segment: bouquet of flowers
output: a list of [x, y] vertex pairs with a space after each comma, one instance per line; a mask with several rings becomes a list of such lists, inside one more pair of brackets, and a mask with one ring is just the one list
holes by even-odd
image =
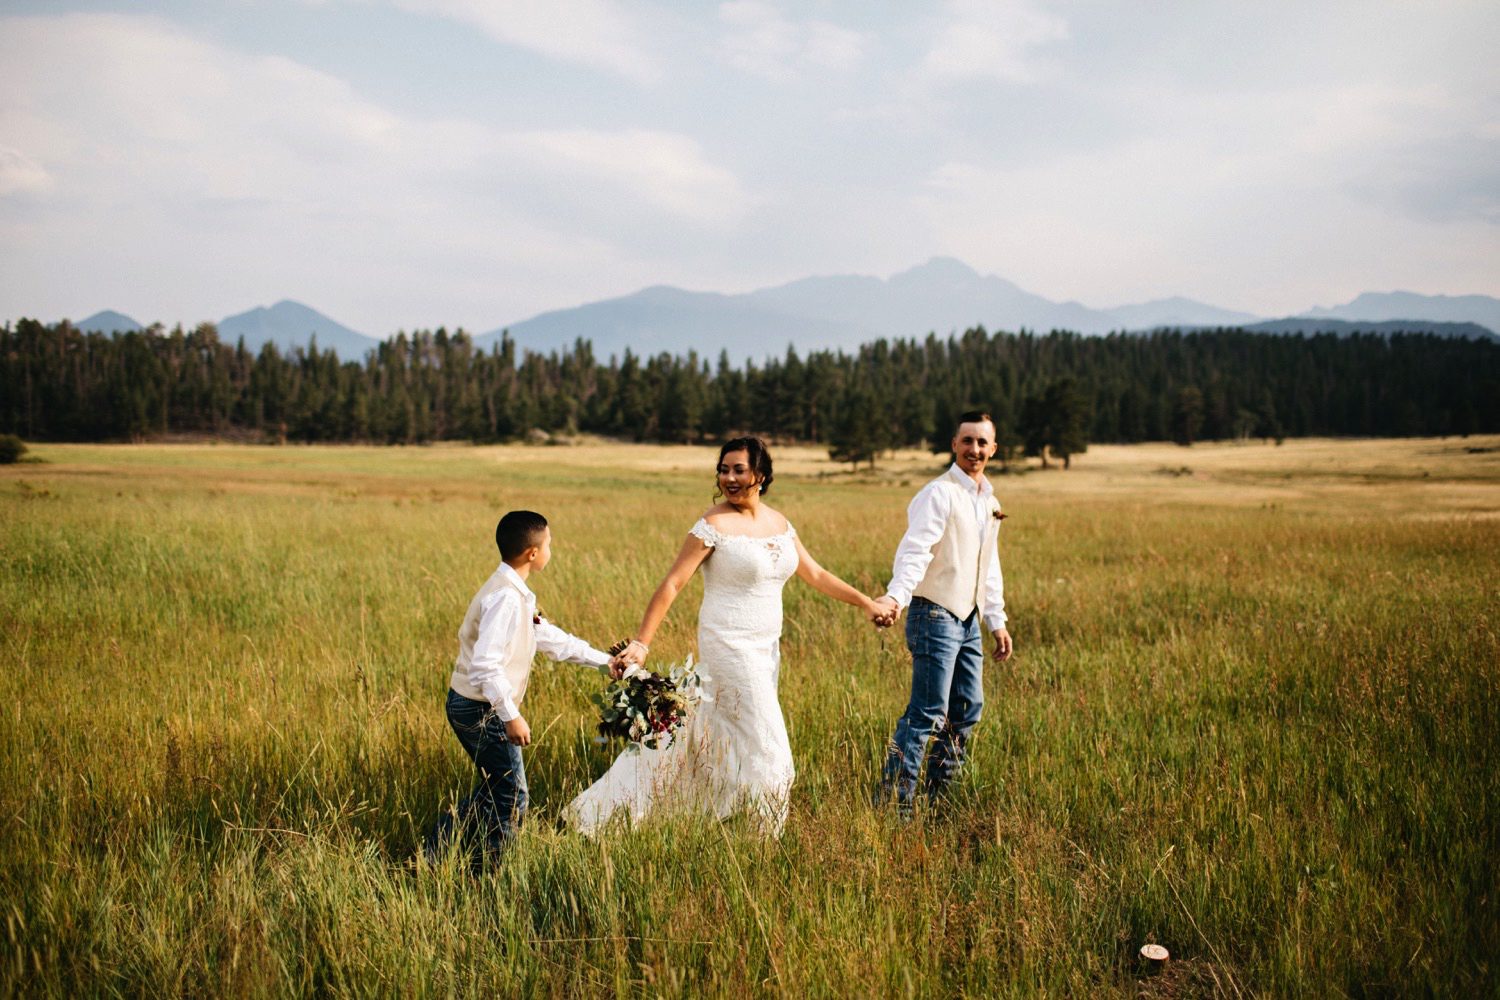
[[666, 676], [634, 666], [629, 667], [621, 678], [613, 681], [602, 691], [591, 698], [600, 707], [600, 720], [597, 727], [602, 738], [623, 737], [636, 747], [655, 749], [669, 747], [675, 733], [702, 697], [698, 676], [690, 654], [684, 663], [671, 668]]

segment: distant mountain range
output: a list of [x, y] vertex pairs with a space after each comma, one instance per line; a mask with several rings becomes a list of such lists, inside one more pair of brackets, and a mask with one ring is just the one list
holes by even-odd
[[[724, 294], [655, 286], [630, 295], [541, 314], [476, 336], [476, 345], [485, 350], [507, 330], [520, 348], [546, 353], [568, 347], [580, 338], [591, 341], [596, 357], [621, 356], [627, 348], [639, 356], [694, 351], [709, 359], [726, 350], [733, 362], [783, 355], [789, 345], [804, 353], [825, 348], [850, 351], [877, 339], [942, 337], [980, 325], [991, 331], [1028, 329], [1042, 334], [1060, 328], [1090, 334], [1125, 331], [1235, 327], [1274, 333], [1426, 331], [1448, 336], [1495, 337], [1500, 327], [1500, 299], [1482, 295], [1428, 296], [1407, 292], [1365, 293], [1343, 306], [1311, 309], [1294, 318], [1270, 319], [1177, 297], [1103, 309], [1045, 299], [995, 275], [984, 276], [952, 258], [938, 258], [887, 279], [864, 276], [813, 277], [742, 294]], [[304, 345], [315, 335], [320, 349], [334, 348], [342, 359], [360, 359], [378, 340], [345, 326], [307, 306], [286, 300], [224, 318], [218, 325], [221, 338], [232, 343], [242, 336], [249, 351], [273, 341], [284, 350]], [[116, 312], [101, 312], [75, 325], [81, 329], [108, 332], [142, 329], [134, 319]]]
[[660, 286], [623, 297], [543, 314], [479, 336], [482, 345], [507, 330], [520, 347], [544, 351], [572, 343], [578, 337], [590, 338], [599, 357], [622, 353], [628, 345], [636, 354], [683, 353], [690, 348], [711, 356], [726, 349], [734, 360], [783, 354], [789, 344], [800, 350], [839, 349], [850, 351], [879, 338], [923, 338], [931, 331], [943, 336], [982, 324], [989, 330], [1070, 330], [1087, 333], [1172, 326], [1237, 326], [1262, 317], [1222, 309], [1179, 297], [1108, 310], [1093, 309], [1073, 301], [1058, 303], [1029, 292], [998, 276], [983, 276], [951, 257], [936, 259], [887, 279], [864, 276], [814, 277], [738, 295], [692, 292]]
[[1354, 333], [1375, 334], [1389, 336], [1400, 333], [1428, 333], [1443, 337], [1454, 337], [1470, 339], [1500, 339], [1493, 331], [1476, 323], [1417, 320], [1401, 320], [1361, 321], [1308, 317], [1293, 317], [1284, 319], [1265, 321], [1242, 326], [1246, 331], [1273, 334], [1298, 334], [1330, 333], [1345, 337]]
[[[377, 339], [349, 328], [308, 306], [289, 300], [283, 300], [270, 307], [259, 307], [226, 317], [216, 324], [220, 340], [234, 345], [242, 336], [250, 353], [258, 353], [265, 343], [273, 342], [285, 353], [296, 347], [306, 348], [314, 337], [320, 350], [332, 349], [343, 359], [358, 360], [380, 343]], [[129, 315], [106, 309], [74, 324], [80, 330], [87, 332], [118, 333], [141, 331], [145, 327]]]
[[1455, 323], [1476, 323], [1492, 334], [1500, 334], [1500, 299], [1482, 295], [1449, 296], [1441, 295], [1428, 296], [1409, 292], [1397, 291], [1386, 293], [1363, 293], [1348, 304], [1327, 309], [1319, 308], [1308, 310], [1304, 315], [1314, 318], [1327, 318], [1357, 321], [1400, 319], [1417, 319]]
[[1493, 336], [1500, 327], [1500, 299], [1477, 295], [1455, 298], [1407, 293], [1365, 294], [1343, 307], [1309, 310], [1306, 318], [1275, 320], [1177, 297], [1101, 310], [1073, 301], [1058, 303], [1029, 292], [1000, 277], [981, 275], [957, 259], [938, 258], [887, 279], [862, 276], [815, 277], [739, 295], [693, 292], [659, 285], [627, 296], [546, 313], [480, 335], [475, 341], [483, 348], [507, 330], [521, 348], [544, 352], [566, 347], [581, 337], [590, 340], [598, 357], [622, 354], [627, 346], [638, 355], [695, 351], [711, 358], [726, 349], [733, 361], [783, 354], [789, 344], [804, 352], [816, 349], [852, 350], [879, 338], [924, 338], [929, 332], [944, 336], [981, 325], [992, 331], [1028, 329], [1042, 334], [1057, 329], [1093, 334], [1121, 331], [1239, 327], [1276, 332], [1327, 330], [1344, 334], [1380, 322], [1381, 332], [1424, 331], [1457, 336]]

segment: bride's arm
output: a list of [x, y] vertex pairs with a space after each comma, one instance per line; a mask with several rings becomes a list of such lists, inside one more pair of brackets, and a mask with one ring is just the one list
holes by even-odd
[[623, 661], [637, 664], [644, 662], [646, 650], [678, 594], [712, 550], [699, 537], [690, 534], [685, 540], [674, 562], [651, 598], [631, 646], [620, 655]]
[[870, 598], [817, 563], [804, 546], [799, 536], [795, 539], [799, 560], [796, 574], [815, 589], [830, 597], [861, 608], [871, 620], [883, 613], [882, 609]]

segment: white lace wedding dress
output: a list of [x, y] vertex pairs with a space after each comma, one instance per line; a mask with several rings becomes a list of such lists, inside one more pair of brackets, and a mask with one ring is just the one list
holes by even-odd
[[796, 571], [798, 559], [794, 528], [763, 538], [722, 534], [700, 518], [690, 531], [713, 550], [703, 562], [704, 593], [699, 615], [698, 666], [704, 698], [667, 747], [656, 750], [633, 747], [620, 755], [606, 773], [565, 808], [567, 822], [590, 836], [623, 810], [634, 822], [652, 813], [700, 810], [722, 817], [744, 810], [764, 832], [778, 836], [786, 818], [789, 791], [795, 774], [785, 723], [777, 695], [783, 585]]

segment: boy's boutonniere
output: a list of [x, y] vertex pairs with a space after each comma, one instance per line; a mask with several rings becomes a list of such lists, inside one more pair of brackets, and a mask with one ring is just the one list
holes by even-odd
[[537, 608], [532, 617], [533, 626], [538, 626], [544, 621], [545, 616], [539, 608]]

